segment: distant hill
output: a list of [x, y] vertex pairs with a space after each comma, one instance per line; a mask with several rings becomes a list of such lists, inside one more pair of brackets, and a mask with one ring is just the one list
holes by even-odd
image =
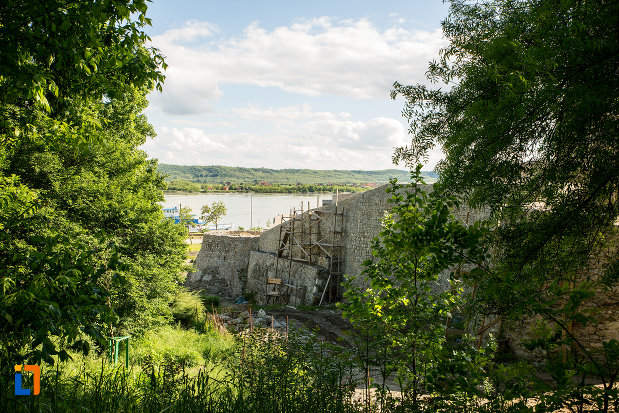
[[[302, 184], [306, 185], [317, 184], [328, 184], [345, 185], [374, 183], [379, 184], [388, 183], [389, 179], [396, 178], [401, 182], [408, 181], [410, 176], [409, 171], [393, 169], [368, 171], [362, 170], [324, 170], [302, 169], [278, 169], [213, 166], [195, 166], [164, 164], [159, 164], [159, 169], [166, 177], [166, 181], [186, 181], [198, 183], [224, 184], [228, 182], [235, 183], [254, 183], [267, 182], [273, 184]], [[423, 175], [427, 178], [428, 183], [434, 182], [437, 177], [436, 173], [423, 171]]]

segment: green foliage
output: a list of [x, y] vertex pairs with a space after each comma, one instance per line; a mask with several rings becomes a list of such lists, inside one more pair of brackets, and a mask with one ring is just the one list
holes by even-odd
[[353, 365], [347, 351], [330, 343], [296, 337], [292, 334], [287, 341], [264, 330], [255, 330], [243, 337], [230, 360], [229, 368], [235, 373], [234, 385], [238, 390], [242, 405], [235, 408], [234, 411], [251, 412], [271, 411], [276, 412], [303, 412], [307, 411], [328, 412], [349, 412], [358, 411], [350, 401], [355, 386]]
[[[142, 366], [132, 365], [128, 371], [122, 367], [114, 368], [102, 359], [86, 358], [80, 363], [60, 363], [56, 370], [43, 366], [41, 378], [41, 394], [36, 397], [19, 398], [13, 395], [13, 377], [8, 375], [0, 376], [0, 402], [5, 410], [14, 412], [45, 411], [63, 412], [80, 410], [102, 412], [288, 412], [356, 412], [360, 411], [351, 401], [351, 394], [355, 386], [348, 355], [340, 349], [324, 343], [291, 338], [287, 341], [258, 330], [233, 342], [210, 335], [201, 336], [193, 332], [166, 328], [137, 342], [136, 359], [143, 360]], [[205, 360], [199, 370], [188, 366], [201, 360]]]
[[[117, 267], [117, 251], [113, 252], [107, 261], [99, 245], [100, 240], [86, 234], [84, 230], [40, 203], [31, 191], [13, 176], [4, 188], [8, 197], [15, 195], [14, 202], [8, 202], [8, 207], [0, 210], [1, 225], [3, 229], [0, 233], [0, 249], [2, 293], [0, 297], [0, 311], [3, 321], [0, 325], [0, 352], [4, 361], [10, 364], [24, 360], [41, 360], [52, 361], [51, 356], [57, 354], [63, 359], [68, 358], [67, 347], [87, 351], [90, 345], [81, 337], [85, 333], [101, 338], [101, 334], [92, 323], [112, 322], [112, 314], [104, 305], [108, 294], [98, 285], [107, 271], [113, 272]], [[62, 349], [58, 350], [53, 337], [61, 338]]]
[[184, 227], [188, 226], [188, 225], [193, 227], [194, 225], [193, 219], [192, 210], [189, 206], [184, 206], [180, 208], [179, 213], [179, 224]]
[[204, 326], [206, 319], [206, 311], [201, 298], [198, 293], [181, 290], [174, 296], [171, 305], [172, 311], [172, 315], [175, 321], [180, 323], [186, 327], [195, 327], [200, 328]]
[[208, 312], [212, 307], [218, 307], [221, 303], [221, 299], [219, 296], [213, 295], [208, 295], [203, 290], [200, 294], [200, 296], [205, 307]]
[[202, 189], [200, 184], [187, 181], [183, 180], [174, 180], [167, 182], [167, 190], [179, 191], [186, 192], [200, 192]]
[[473, 4], [453, 0], [449, 17], [442, 24], [450, 44], [442, 52], [441, 60], [431, 64], [428, 77], [433, 81], [447, 83], [458, 77], [458, 85], [444, 90], [433, 90], [424, 85], [406, 86], [395, 84], [392, 96], [401, 95], [407, 99], [405, 111], [414, 133], [412, 147], [396, 150], [395, 159], [407, 162], [423, 158], [435, 144], [445, 147], [446, 157], [438, 166], [442, 181], [450, 191], [467, 194], [469, 204], [489, 206], [501, 224], [497, 239], [503, 255], [501, 260], [513, 275], [512, 285], [526, 288], [511, 295], [530, 295], [561, 273], [573, 273], [586, 266], [586, 261], [606, 247], [618, 247], [613, 224], [619, 215], [619, 152], [618, 127], [619, 65], [619, 6], [617, 2], [543, 1], [520, 2], [511, 0], [496, 0]]
[[344, 192], [361, 192], [371, 188], [364, 187], [359, 184], [342, 185], [324, 184], [321, 183], [317, 184], [270, 184], [266, 185], [260, 184], [235, 183], [225, 184], [217, 184], [207, 183], [199, 184], [183, 180], [174, 180], [167, 183], [167, 191], [195, 192], [214, 191], [240, 191], [245, 192], [249, 191], [259, 193], [321, 193], [325, 192], [329, 193], [333, 193], [337, 191]]
[[167, 361], [181, 363], [189, 367], [205, 365], [208, 361], [216, 359], [222, 355], [232, 347], [234, 343], [230, 337], [218, 335], [214, 330], [207, 330], [203, 333], [192, 330], [186, 330], [179, 327], [166, 326], [156, 329], [150, 330], [135, 341], [131, 348], [131, 355], [133, 364], [142, 364], [148, 362], [159, 365]]
[[[419, 166], [411, 175], [412, 185], [403, 187], [394, 182], [388, 190], [392, 195], [392, 210], [384, 220], [379, 239], [374, 240], [372, 249], [373, 259], [364, 262], [363, 274], [370, 283], [370, 288], [364, 289], [355, 286], [351, 279], [346, 286], [344, 313], [359, 332], [353, 336], [361, 363], [366, 370], [372, 365], [379, 365], [383, 380], [395, 373], [403, 393], [403, 405], [418, 410], [421, 396], [428, 390], [429, 379], [448, 356], [447, 326], [462, 308], [463, 288], [458, 271], [462, 265], [474, 265], [484, 260], [485, 254], [480, 242], [485, 232], [482, 226], [476, 225], [467, 228], [454, 219], [449, 210], [457, 205], [457, 198], [447, 196], [437, 187], [431, 192], [424, 188]], [[459, 269], [448, 277], [447, 273], [455, 268]], [[460, 350], [452, 349], [454, 355]]]
[[[205, 183], [216, 185], [230, 185], [230, 183], [243, 183], [256, 186], [261, 182], [272, 184], [284, 184], [294, 186], [298, 184], [307, 185], [326, 184], [324, 185], [340, 184], [338, 185], [373, 183], [383, 184], [388, 183], [390, 179], [395, 178], [401, 180], [407, 180], [410, 174], [406, 171], [393, 169], [380, 171], [348, 170], [321, 170], [299, 169], [280, 169], [231, 167], [223, 166], [194, 166], [159, 164], [159, 170], [166, 175], [168, 180], [172, 182], [180, 180], [188, 182]], [[431, 178], [436, 177], [434, 173], [423, 171], [424, 176]]]
[[[31, 108], [44, 110], [43, 117], [61, 108], [71, 106], [70, 100], [75, 96], [90, 96], [100, 99], [105, 95], [115, 98], [134, 86], [147, 86], [150, 90], [156, 83], [159, 90], [163, 79], [159, 67], [164, 65], [162, 56], [154, 50], [146, 50], [143, 45], [148, 38], [142, 29], [151, 22], [145, 15], [147, 8], [145, 0], [121, 0], [111, 3], [76, 1], [70, 3], [53, 0], [38, 1], [24, 0], [18, 3], [3, 7], [0, 16], [1, 60], [0, 65], [0, 88], [3, 102], [12, 106], [2, 106], [3, 115], [10, 113], [32, 120], [37, 117]], [[11, 138], [18, 138], [21, 132], [30, 133], [26, 129], [37, 125], [28, 125], [17, 122], [9, 126], [17, 118], [1, 116], [6, 122], [3, 126]]]
[[[619, 139], [618, 128], [619, 80], [619, 4], [615, 1], [536, 1], [495, 0], [472, 2], [453, 0], [443, 30], [450, 43], [442, 52], [440, 60], [429, 65], [428, 79], [450, 86], [439, 90], [425, 85], [404, 86], [396, 83], [392, 95], [403, 95], [407, 101], [404, 113], [411, 121], [412, 147], [397, 149], [393, 160], [409, 163], [425, 158], [433, 146], [441, 143], [447, 157], [437, 167], [446, 191], [466, 194], [470, 205], [488, 205], [498, 226], [491, 241], [494, 261], [490, 271], [478, 271], [468, 280], [476, 289], [475, 305], [485, 313], [495, 315], [505, 322], [530, 317], [542, 318], [550, 330], [528, 344], [539, 347], [546, 356], [546, 369], [556, 382], [553, 389], [538, 383], [534, 389], [541, 398], [552, 400], [549, 410], [565, 406], [581, 409], [596, 403], [602, 411], [609, 411], [619, 368], [612, 352], [585, 346], [584, 337], [574, 332], [595, 324], [600, 316], [591, 308], [617, 285], [614, 268], [619, 245], [615, 223], [619, 213]], [[591, 263], [607, 256], [606, 274], [592, 272]], [[603, 384], [598, 393], [584, 383], [587, 376], [596, 376]], [[614, 347], [613, 341], [601, 343], [604, 349]]]
[[218, 222], [227, 212], [225, 205], [222, 201], [215, 201], [210, 205], [203, 205], [201, 211], [203, 219], [207, 222], [211, 222], [215, 224], [215, 229], [217, 229]]
[[158, 174], [155, 162], [146, 160], [144, 153], [137, 148], [155, 134], [142, 112], [148, 104], [144, 96], [164, 79], [161, 70], [165, 65], [156, 50], [145, 50], [146, 35], [141, 29], [148, 23], [145, 1], [117, 1], [104, 5], [100, 2], [21, 1], [0, 8], [0, 204], [0, 283], [3, 289], [0, 299], [0, 314], [5, 322], [0, 323], [0, 367], [12, 366], [15, 362], [47, 360], [56, 353], [63, 359], [71, 348], [89, 351], [88, 335], [100, 341], [103, 336], [167, 321], [170, 315], [168, 303], [177, 286], [184, 253], [183, 230], [165, 221], [157, 202], [162, 200], [163, 179]]

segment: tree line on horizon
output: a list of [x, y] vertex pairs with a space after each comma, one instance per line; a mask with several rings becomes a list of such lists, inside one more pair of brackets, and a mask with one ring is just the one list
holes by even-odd
[[343, 192], [362, 192], [377, 187], [377, 184], [360, 185], [362, 184], [340, 185], [310, 184], [281, 184], [251, 183], [247, 184], [242, 182], [238, 183], [215, 184], [209, 183], [202, 184], [183, 180], [176, 180], [165, 183], [167, 184], [166, 190], [193, 193], [197, 192], [222, 191], [269, 193], [335, 193], [336, 191]]
[[[397, 169], [375, 170], [341, 170], [285, 169], [252, 168], [221, 166], [200, 166], [178, 165], [159, 163], [157, 168], [165, 176], [168, 183], [175, 181], [184, 181], [203, 184], [217, 185], [217, 184], [229, 186], [241, 183], [266, 186], [277, 184], [282, 185], [310, 185], [321, 184], [325, 185], [380, 184], [387, 184], [392, 177], [405, 182], [410, 178], [409, 171]], [[422, 175], [429, 180], [437, 179], [438, 175], [432, 171], [423, 171]]]

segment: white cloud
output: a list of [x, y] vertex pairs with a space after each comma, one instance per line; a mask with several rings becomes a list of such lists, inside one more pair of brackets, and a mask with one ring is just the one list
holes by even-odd
[[246, 107], [232, 109], [232, 113], [236, 116], [244, 119], [267, 120], [280, 122], [285, 121], [314, 120], [324, 120], [342, 118], [349, 118], [351, 114], [344, 112], [337, 114], [330, 112], [314, 112], [308, 104], [299, 105], [274, 108], [273, 107], [265, 108], [254, 105], [250, 105]]
[[161, 49], [169, 66], [163, 94], [152, 96], [152, 104], [171, 114], [191, 114], [208, 112], [213, 102], [221, 96], [222, 84], [234, 84], [276, 87], [286, 91], [312, 96], [332, 94], [356, 98], [386, 98], [394, 81], [405, 83], [423, 82], [427, 64], [444, 44], [440, 29], [432, 31], [408, 30], [398, 26], [381, 31], [367, 19], [335, 21], [327, 16], [276, 28], [270, 32], [255, 22], [248, 26], [240, 36], [212, 39], [218, 28], [208, 23], [192, 21], [183, 26], [153, 37], [153, 45]]
[[206, 22], [200, 22], [196, 20], [188, 20], [183, 27], [171, 29], [167, 30], [165, 35], [169, 42], [177, 43], [194, 41], [200, 38], [209, 37], [220, 31], [216, 26]]
[[307, 105], [274, 108], [247, 107], [233, 109], [226, 115], [247, 120], [250, 125], [238, 126], [232, 132], [226, 127], [210, 133], [198, 127], [182, 128], [157, 127], [157, 138], [143, 146], [144, 150], [164, 163], [187, 164], [216, 164], [255, 167], [285, 168], [360, 169], [380, 169], [392, 167], [390, 159], [394, 146], [405, 144], [408, 140], [405, 126], [400, 120], [382, 117], [361, 121], [351, 120], [348, 113], [315, 112]]

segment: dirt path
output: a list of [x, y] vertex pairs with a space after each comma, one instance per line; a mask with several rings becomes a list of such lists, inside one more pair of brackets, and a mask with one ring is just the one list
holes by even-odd
[[282, 308], [271, 309], [267, 312], [274, 315], [280, 322], [288, 316], [289, 321], [295, 321], [300, 322], [304, 325], [311, 331], [316, 330], [317, 334], [329, 341], [341, 344], [345, 343], [343, 332], [352, 328], [352, 325], [347, 320], [343, 319], [340, 312], [336, 310], [321, 309], [317, 309], [309, 311], [303, 311], [284, 307]]

